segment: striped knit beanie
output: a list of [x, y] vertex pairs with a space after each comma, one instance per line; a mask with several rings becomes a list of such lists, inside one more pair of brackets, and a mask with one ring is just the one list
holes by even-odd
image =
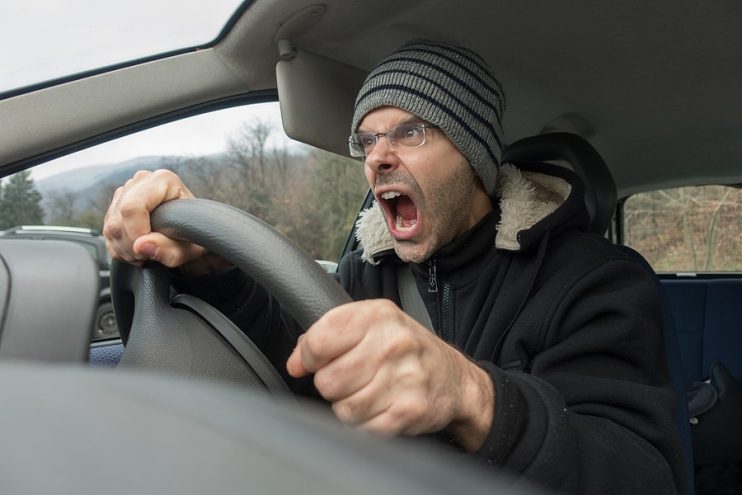
[[505, 106], [505, 97], [502, 87], [492, 74], [488, 64], [479, 56], [466, 48], [425, 40], [413, 40], [382, 60], [367, 77], [356, 99], [351, 131], [355, 133], [364, 116], [375, 109], [384, 106], [397, 107], [439, 127], [467, 159], [481, 180], [488, 195], [494, 197], [496, 178], [502, 152], [502, 119]]

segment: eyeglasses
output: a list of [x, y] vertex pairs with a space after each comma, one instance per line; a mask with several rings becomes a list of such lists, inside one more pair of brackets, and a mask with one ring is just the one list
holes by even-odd
[[365, 157], [369, 155], [381, 137], [386, 137], [391, 147], [397, 144], [407, 147], [419, 147], [425, 144], [426, 140], [426, 129], [434, 129], [439, 127], [431, 124], [411, 123], [404, 123], [390, 129], [386, 132], [375, 133], [367, 132], [355, 133], [350, 136], [348, 141], [351, 157]]

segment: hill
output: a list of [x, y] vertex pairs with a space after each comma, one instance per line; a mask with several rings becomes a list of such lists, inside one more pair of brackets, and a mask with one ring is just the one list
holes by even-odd
[[[113, 187], [121, 185], [139, 170], [176, 169], [180, 164], [193, 159], [174, 156], [145, 156], [110, 165], [94, 165], [59, 173], [35, 182], [36, 187], [42, 196], [42, 205], [48, 218], [51, 208], [50, 199], [55, 196], [64, 195], [70, 195], [74, 196], [72, 207], [78, 211], [84, 210], [95, 204], [101, 204], [101, 195], [111, 196]], [[203, 157], [207, 162], [219, 160], [221, 154]]]
[[122, 183], [129, 178], [138, 170], [153, 170], [166, 167], [168, 163], [171, 163], [178, 158], [163, 156], [149, 156], [136, 158], [108, 166], [94, 165], [59, 173], [35, 182], [36, 186], [40, 193], [45, 196], [52, 191], [66, 191], [75, 192], [110, 183]]

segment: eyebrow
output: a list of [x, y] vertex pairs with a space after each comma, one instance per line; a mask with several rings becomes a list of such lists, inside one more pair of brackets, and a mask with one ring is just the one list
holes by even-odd
[[[414, 115], [410, 115], [409, 117], [400, 121], [392, 126], [386, 130], [399, 126], [399, 125], [411, 123], [424, 125], [430, 123]], [[374, 133], [374, 131], [366, 130], [359, 126], [359, 127], [356, 133]]]

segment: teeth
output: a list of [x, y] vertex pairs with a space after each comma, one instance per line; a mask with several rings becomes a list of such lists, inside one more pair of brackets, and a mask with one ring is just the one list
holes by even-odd
[[390, 191], [382, 193], [381, 197], [386, 200], [389, 200], [398, 197], [402, 195], [400, 192], [394, 191]]
[[406, 220], [402, 218], [403, 217], [398, 215], [395, 219], [395, 225], [398, 230], [402, 231], [406, 231], [410, 230], [416, 226], [418, 220]]

